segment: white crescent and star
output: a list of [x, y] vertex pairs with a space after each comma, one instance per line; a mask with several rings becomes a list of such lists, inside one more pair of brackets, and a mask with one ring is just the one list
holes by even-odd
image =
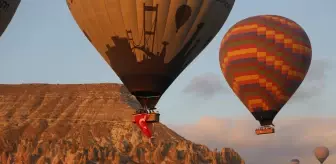
[[142, 124], [146, 121], [146, 117], [144, 117], [139, 120], [139, 125], [145, 129], [146, 129], [148, 128], [144, 125]]

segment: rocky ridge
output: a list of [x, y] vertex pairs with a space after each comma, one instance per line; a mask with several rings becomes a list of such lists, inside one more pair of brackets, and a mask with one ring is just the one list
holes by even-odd
[[177, 134], [161, 123], [154, 124], [154, 136], [156, 137], [154, 145], [150, 144], [147, 138], [142, 135], [138, 127], [132, 124], [130, 116], [139, 105], [135, 98], [128, 92], [126, 88], [119, 84], [32, 84], [10, 85], [2, 84], [0, 88], [0, 163], [21, 163], [30, 164], [34, 163], [71, 164], [91, 163], [110, 164], [127, 163], [156, 164], [162, 163], [169, 164], [200, 164], [204, 163], [239, 164], [245, 163], [233, 149], [224, 148], [219, 151], [215, 150], [211, 151], [206, 146], [193, 143]]

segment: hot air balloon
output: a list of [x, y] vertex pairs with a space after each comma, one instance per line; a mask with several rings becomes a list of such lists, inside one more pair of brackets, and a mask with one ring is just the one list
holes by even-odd
[[300, 161], [297, 159], [292, 159], [291, 162], [291, 164], [300, 164]]
[[0, 0], [0, 37], [6, 29], [9, 24], [11, 21], [21, 1], [22, 0]]
[[327, 159], [329, 155], [329, 151], [328, 148], [327, 148], [323, 146], [319, 147], [316, 147], [314, 151], [314, 154], [317, 159], [320, 163], [321, 164], [323, 164], [326, 159]]
[[233, 91], [251, 113], [260, 123], [261, 127], [256, 129], [256, 134], [267, 134], [275, 132], [273, 123], [273, 119], [296, 91], [304, 79], [310, 66], [312, 55], [310, 40], [301, 26], [289, 19], [281, 16], [271, 15], [261, 15], [247, 18], [237, 23], [228, 30], [221, 43], [219, 58], [221, 69], [226, 80]]
[[154, 110], [160, 98], [167, 89], [179, 75], [200, 53], [209, 43], [222, 27], [228, 16], [234, 3], [234, 0], [154, 0], [74, 0], [67, 0], [68, 6], [74, 18], [86, 37], [93, 45], [118, 76], [131, 93], [135, 96], [142, 106], [134, 116], [138, 114], [148, 113], [150, 116], [147, 122], [159, 122], [159, 116]]

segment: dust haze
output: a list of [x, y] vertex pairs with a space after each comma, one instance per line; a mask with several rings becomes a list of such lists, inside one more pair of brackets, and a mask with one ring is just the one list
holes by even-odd
[[193, 78], [183, 91], [185, 93], [198, 97], [206, 99], [208, 99], [218, 94], [222, 94], [223, 93], [228, 92], [229, 89], [223, 85], [226, 85], [224, 81], [220, 78], [224, 78], [220, 75], [222, 74], [217, 74], [209, 72], [210, 73], [205, 73], [200, 75]]
[[321, 59], [317, 60], [313, 60], [310, 67], [305, 79], [302, 84], [292, 98], [294, 102], [299, 101], [303, 99], [309, 99], [316, 96], [320, 95], [324, 90], [326, 86], [327, 71], [332, 67], [331, 61], [326, 59]]

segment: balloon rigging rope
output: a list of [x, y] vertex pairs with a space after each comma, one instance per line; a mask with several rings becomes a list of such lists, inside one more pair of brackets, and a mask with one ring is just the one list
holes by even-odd
[[[144, 42], [145, 46], [148, 46], [148, 41], [149, 41], [150, 37], [145, 38], [145, 43]], [[152, 24], [151, 31], [153, 31], [154, 30], [155, 23]], [[155, 39], [155, 37], [153, 39]], [[146, 30], [146, 29], [143, 29]], [[156, 32], [154, 31], [154, 32]], [[155, 34], [154, 35], [155, 36]], [[146, 37], [144, 36], [144, 37]], [[155, 19], [156, 20], [156, 19]]]
[[[148, 46], [148, 40], [149, 42], [150, 37], [145, 38], [147, 37], [143, 34], [145, 33], [141, 33], [140, 41], [140, 43], [143, 38], [145, 39], [144, 46]], [[141, 46], [139, 45], [141, 44], [137, 44], [134, 42], [133, 41], [134, 45], [132, 46], [137, 47]], [[154, 29], [155, 23], [153, 23], [151, 29], [151, 31]], [[146, 29], [142, 29], [145, 31], [146, 31]], [[157, 18], [154, 19], [157, 20]], [[155, 39], [154, 37], [153, 39]]]

